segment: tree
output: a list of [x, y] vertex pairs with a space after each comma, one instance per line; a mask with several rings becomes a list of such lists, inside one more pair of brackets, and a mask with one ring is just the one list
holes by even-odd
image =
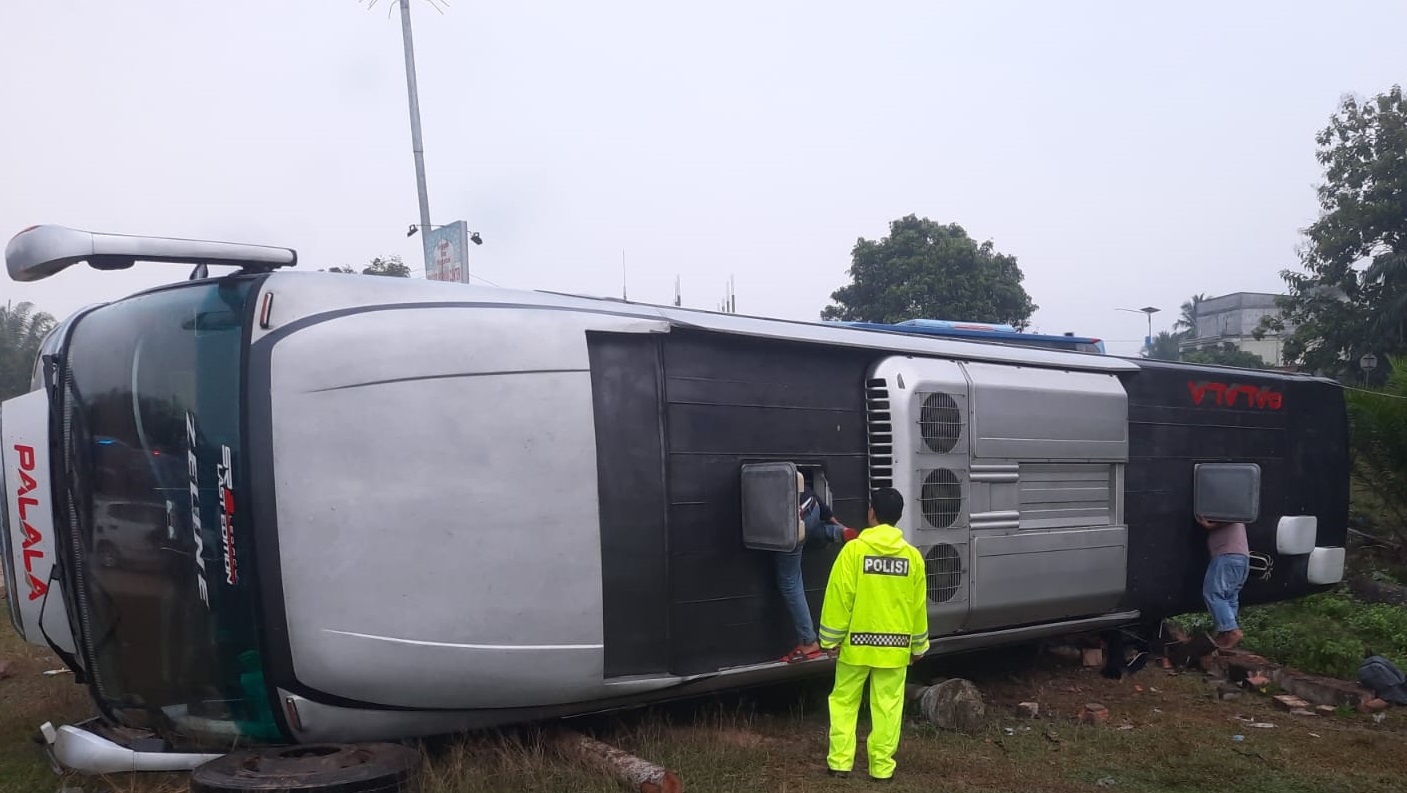
[[54, 319], [49, 313], [35, 312], [32, 303], [24, 302], [13, 305], [7, 302], [0, 310], [0, 401], [28, 392], [34, 364], [43, 341], [56, 324]]
[[1268, 367], [1259, 355], [1245, 350], [1208, 349], [1191, 352], [1183, 355], [1182, 360], [1186, 362], [1208, 364], [1253, 369], [1264, 369]]
[[1358, 390], [1345, 392], [1350, 424], [1350, 448], [1355, 479], [1370, 497], [1367, 501], [1387, 518], [1377, 529], [1396, 534], [1398, 541], [1407, 541], [1407, 358], [1398, 357], [1390, 361], [1391, 371], [1382, 389], [1370, 391]]
[[938, 318], [1007, 323], [1023, 330], [1037, 307], [1021, 285], [1023, 278], [1015, 257], [996, 252], [991, 240], [979, 244], [958, 224], [945, 225], [911, 215], [891, 222], [889, 236], [874, 242], [860, 237], [852, 250], [851, 283], [831, 293], [834, 304], [823, 308], [821, 319], [893, 323], [915, 318]]
[[[410, 278], [411, 271], [398, 254], [387, 257], [376, 257], [360, 272], [365, 275], [370, 275], [405, 278]], [[335, 266], [319, 271], [344, 274], [352, 274], [356, 272], [352, 267], [345, 266]]]
[[1173, 327], [1179, 338], [1189, 338], [1197, 336], [1196, 321], [1198, 309], [1201, 303], [1207, 300], [1207, 295], [1199, 293], [1193, 296], [1181, 305], [1179, 319], [1175, 322]]
[[406, 278], [410, 277], [411, 271], [399, 255], [394, 255], [385, 258], [379, 257], [374, 258], [368, 266], [362, 270], [362, 274]]
[[1161, 331], [1153, 337], [1151, 347], [1145, 351], [1148, 358], [1169, 361], [1178, 361], [1180, 357], [1180, 335], [1167, 331]]
[[1284, 358], [1308, 370], [1341, 377], [1349, 373], [1363, 354], [1370, 351], [1385, 359], [1407, 351], [1407, 103], [1399, 86], [1366, 102], [1345, 96], [1328, 126], [1316, 135], [1317, 159], [1324, 169], [1325, 182], [1317, 188], [1321, 216], [1307, 228], [1301, 254], [1303, 271], [1283, 271], [1289, 294], [1277, 300], [1283, 316], [1265, 320], [1258, 332], [1292, 330], [1284, 340]]

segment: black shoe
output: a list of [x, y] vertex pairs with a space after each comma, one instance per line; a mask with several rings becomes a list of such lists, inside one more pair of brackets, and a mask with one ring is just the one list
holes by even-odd
[[874, 777], [870, 777], [870, 782], [877, 784], [888, 784], [894, 782], [893, 777], [880, 778]]
[[828, 769], [828, 775], [832, 777], [841, 778], [848, 778], [852, 772], [834, 769]]

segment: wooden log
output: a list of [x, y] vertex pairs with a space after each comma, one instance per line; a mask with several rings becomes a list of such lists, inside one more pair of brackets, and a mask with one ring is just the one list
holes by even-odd
[[557, 735], [556, 744], [562, 753], [604, 771], [639, 793], [683, 793], [682, 781], [675, 772], [632, 755], [622, 750], [573, 731], [563, 730]]

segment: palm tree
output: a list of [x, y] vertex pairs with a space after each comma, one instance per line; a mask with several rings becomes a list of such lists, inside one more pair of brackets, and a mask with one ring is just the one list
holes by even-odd
[[1180, 359], [1180, 335], [1167, 331], [1161, 331], [1153, 337], [1151, 347], [1145, 350], [1145, 357], [1158, 360], [1176, 361]]
[[1200, 304], [1208, 299], [1206, 295], [1198, 293], [1182, 304], [1180, 308], [1180, 318], [1172, 325], [1178, 339], [1196, 336], [1196, 325], [1197, 311]]
[[55, 318], [45, 312], [35, 312], [32, 303], [24, 302], [13, 305], [8, 302], [0, 310], [0, 399], [7, 399], [27, 392], [34, 363], [44, 340], [55, 324]]

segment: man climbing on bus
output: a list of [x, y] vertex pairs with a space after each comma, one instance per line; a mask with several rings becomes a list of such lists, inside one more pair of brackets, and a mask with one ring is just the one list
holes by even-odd
[[828, 765], [831, 776], [848, 776], [854, 763], [858, 710], [867, 679], [870, 687], [871, 734], [868, 739], [869, 773], [873, 780], [883, 782], [892, 779], [896, 767], [894, 755], [899, 743], [907, 667], [929, 650], [925, 565], [922, 557], [895, 526], [902, 514], [903, 499], [896, 489], [884, 488], [872, 492], [868, 528], [841, 549], [832, 569], [823, 604], [819, 632], [821, 647], [838, 657], [834, 687], [829, 699], [830, 723]]
[[798, 645], [780, 660], [787, 663], [793, 663], [820, 658], [823, 654], [820, 647], [805, 594], [802, 572], [802, 560], [804, 547], [831, 542], [846, 542], [856, 537], [858, 532], [843, 525], [833, 514], [829, 505], [817, 495], [811, 479], [800, 474], [799, 517], [805, 526], [804, 538], [791, 551], [774, 553], [774, 558], [777, 586], [789, 611], [798, 640]]

